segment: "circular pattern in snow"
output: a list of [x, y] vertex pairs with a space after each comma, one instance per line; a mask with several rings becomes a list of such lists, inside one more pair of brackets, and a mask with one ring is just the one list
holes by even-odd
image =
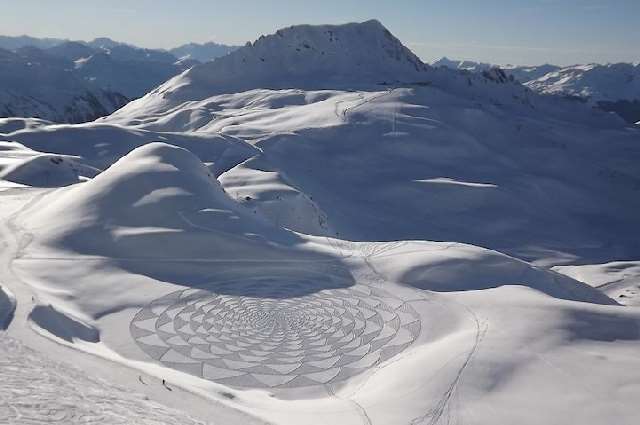
[[357, 285], [347, 288], [321, 290], [312, 294], [300, 292], [306, 286], [297, 281], [274, 283], [267, 278], [246, 282], [228, 282], [217, 286], [215, 292], [201, 289], [190, 289], [174, 292], [154, 301], [137, 313], [130, 325], [131, 334], [143, 351], [164, 365], [229, 386], [261, 388], [287, 388], [313, 386], [338, 382], [358, 374], [398, 354], [415, 341], [421, 330], [420, 317], [409, 304], [385, 291], [363, 285]]

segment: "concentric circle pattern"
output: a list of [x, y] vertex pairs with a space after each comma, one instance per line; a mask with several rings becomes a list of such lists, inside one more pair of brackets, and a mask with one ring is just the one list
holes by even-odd
[[410, 345], [419, 336], [421, 325], [418, 314], [409, 304], [385, 291], [363, 285], [357, 285], [346, 288], [321, 290], [313, 293], [301, 293], [299, 281], [273, 285], [269, 281], [258, 280], [242, 287], [242, 294], [238, 293], [238, 281], [216, 286], [216, 290], [190, 289], [174, 292], [156, 300], [138, 312], [131, 323], [130, 331], [139, 346], [152, 358], [170, 367], [230, 386], [261, 388], [287, 388], [320, 385], [337, 382], [358, 374], [394, 356]]

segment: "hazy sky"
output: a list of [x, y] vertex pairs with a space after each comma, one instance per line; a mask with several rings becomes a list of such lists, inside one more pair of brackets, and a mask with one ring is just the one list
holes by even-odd
[[300, 23], [339, 23], [377, 18], [424, 60], [430, 61], [446, 55], [451, 58], [478, 60], [501, 64], [534, 64], [549, 62], [561, 65], [590, 62], [640, 61], [640, 0], [311, 0], [227, 0], [0, 0], [0, 34], [86, 39], [104, 36], [146, 47], [173, 47], [189, 41], [215, 41], [230, 44], [241, 44], [282, 27]]

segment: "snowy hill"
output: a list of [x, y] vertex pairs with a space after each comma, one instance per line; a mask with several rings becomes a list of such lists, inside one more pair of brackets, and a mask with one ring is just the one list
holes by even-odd
[[640, 64], [618, 63], [603, 65], [592, 64], [567, 67], [547, 74], [537, 79], [528, 82], [527, 86], [541, 93], [571, 97], [584, 101], [608, 111], [612, 111], [617, 113], [630, 123], [634, 123], [640, 119]]

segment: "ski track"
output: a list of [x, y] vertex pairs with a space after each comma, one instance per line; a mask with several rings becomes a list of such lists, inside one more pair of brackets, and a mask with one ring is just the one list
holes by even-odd
[[472, 310], [465, 306], [463, 306], [472, 317], [476, 326], [476, 333], [474, 342], [463, 363], [449, 386], [435, 406], [424, 414], [415, 418], [410, 421], [409, 425], [418, 425], [422, 424], [435, 425], [440, 423], [441, 419], [445, 419], [444, 423], [449, 424], [461, 422], [457, 420], [452, 422], [452, 413], [455, 414], [457, 409], [452, 410], [451, 403], [454, 398], [459, 404], [459, 387], [466, 369], [470, 366], [471, 362], [477, 351], [488, 330], [488, 323], [483, 325], [478, 317]]
[[[457, 409], [452, 409], [451, 406], [453, 400], [459, 405], [459, 387], [464, 375], [464, 373], [469, 366], [488, 330], [488, 323], [483, 324], [475, 312], [465, 305], [458, 303], [470, 315], [474, 322], [476, 330], [474, 342], [463, 363], [449, 386], [435, 406], [426, 413], [411, 420], [408, 425], [419, 425], [421, 424], [436, 425], [444, 418], [447, 425], [461, 421], [457, 421], [452, 422], [452, 413], [455, 414]], [[370, 261], [372, 257], [383, 255], [392, 256], [394, 250], [406, 245], [409, 242], [403, 241], [382, 244], [365, 246], [360, 249], [361, 254], [366, 264], [376, 277], [377, 284], [382, 285], [386, 280], [384, 276], [376, 269]], [[405, 300], [406, 303], [419, 301], [432, 302], [423, 294], [418, 292], [419, 298], [412, 300]], [[385, 366], [400, 360], [403, 356], [398, 356]], [[366, 382], [365, 380], [353, 393], [352, 398]], [[373, 371], [372, 375], [382, 368], [376, 365]], [[444, 248], [445, 250], [456, 244], [452, 243]], [[360, 408], [364, 409], [359, 403]]]

